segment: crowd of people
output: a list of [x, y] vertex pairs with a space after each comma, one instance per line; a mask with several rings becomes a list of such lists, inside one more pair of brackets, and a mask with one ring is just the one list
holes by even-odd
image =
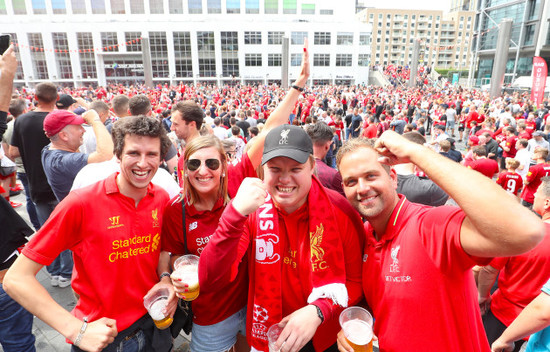
[[[307, 86], [310, 75], [309, 54], [306, 44], [299, 74], [288, 90], [274, 85], [247, 86], [177, 85], [61, 88], [50, 82], [13, 90], [16, 62], [12, 47], [0, 59], [0, 130], [2, 134], [1, 215], [2, 238], [0, 278], [0, 312], [0, 342], [5, 351], [34, 351], [33, 314], [63, 335], [74, 351], [170, 351], [174, 349], [171, 331], [157, 329], [142, 302], [162, 289], [170, 292], [164, 314], [172, 316], [191, 288], [173, 275], [175, 261], [184, 254], [199, 255], [199, 295], [192, 303], [191, 352], [268, 351], [267, 329], [276, 323], [283, 328], [275, 346], [282, 351], [352, 351], [337, 321], [344, 307], [362, 305], [372, 313], [380, 351], [424, 350], [479, 351], [518, 351], [529, 334], [528, 352], [550, 348], [550, 274], [550, 172], [548, 135], [550, 127], [548, 98], [537, 105], [518, 93], [491, 98], [485, 91], [420, 84], [408, 89], [402, 83], [409, 78], [410, 68], [389, 66], [384, 69], [393, 86]], [[71, 313], [56, 303], [35, 276], [45, 265], [53, 287], [71, 287], [79, 301]], [[13, 209], [21, 205], [9, 200], [10, 188], [17, 189], [17, 179], [25, 191], [29, 225]]]

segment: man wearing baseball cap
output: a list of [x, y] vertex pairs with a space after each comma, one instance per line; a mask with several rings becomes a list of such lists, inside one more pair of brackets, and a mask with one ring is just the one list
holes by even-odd
[[[43, 148], [41, 155], [42, 164], [48, 181], [58, 201], [62, 201], [67, 195], [78, 172], [89, 163], [95, 163], [110, 160], [113, 156], [113, 142], [105, 126], [101, 121], [95, 109], [88, 111], [81, 117], [68, 110], [54, 110], [45, 117], [43, 125], [46, 136], [50, 139], [51, 143]], [[51, 278], [51, 286], [67, 287], [70, 283], [73, 264], [71, 252], [67, 250], [61, 253], [48, 268]], [[83, 122], [91, 125], [98, 142], [97, 150], [90, 154], [79, 153], [79, 148], [83, 141], [84, 128], [82, 126]]]
[[71, 96], [67, 94], [61, 94], [55, 104], [57, 108], [57, 109], [62, 110], [74, 111], [79, 108], [81, 108], [88, 109], [89, 107], [87, 103], [81, 98], [76, 98], [76, 99]]
[[324, 188], [313, 173], [315, 165], [312, 142], [306, 132], [298, 126], [284, 125], [273, 129], [266, 136], [262, 161], [265, 176], [264, 181], [254, 178], [245, 179], [232, 203], [227, 207], [213, 236], [201, 256], [199, 275], [201, 292], [219, 289], [230, 280], [238, 263], [247, 255], [249, 273], [249, 292], [247, 316], [247, 339], [253, 351], [266, 351], [268, 346], [266, 334], [269, 327], [278, 323], [285, 327], [276, 343], [277, 350], [285, 344], [285, 350], [318, 351], [337, 351], [335, 345], [339, 314], [343, 308], [357, 303], [360, 299], [361, 251], [364, 235], [360, 219], [343, 197], [335, 191]]

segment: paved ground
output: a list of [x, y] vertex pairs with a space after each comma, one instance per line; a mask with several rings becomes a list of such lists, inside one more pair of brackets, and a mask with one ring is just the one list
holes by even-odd
[[[36, 338], [36, 350], [40, 352], [59, 352], [70, 351], [70, 345], [66, 343], [64, 338], [56, 331], [47, 325], [35, 316], [33, 328], [33, 332]], [[45, 269], [42, 269], [37, 276], [40, 283], [46, 288], [53, 298], [67, 310], [71, 310], [75, 305], [76, 301], [70, 286], [66, 288], [52, 287], [50, 284], [50, 279]], [[25, 205], [25, 196], [22, 192], [20, 195], [10, 198], [14, 201], [23, 203], [24, 205], [15, 210], [30, 224]], [[178, 352], [188, 351], [187, 345], [188, 341], [188, 336], [179, 336], [174, 343]], [[457, 149], [463, 151], [465, 144], [457, 142]], [[376, 346], [373, 351], [379, 351]], [[0, 352], [3, 352], [1, 345]]]

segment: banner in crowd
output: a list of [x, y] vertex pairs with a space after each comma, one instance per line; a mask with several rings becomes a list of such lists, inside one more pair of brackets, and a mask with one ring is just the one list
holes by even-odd
[[541, 57], [535, 56], [533, 59], [533, 80], [531, 92], [531, 100], [534, 101], [536, 106], [543, 100], [547, 74], [548, 74], [547, 67], [545, 60]]

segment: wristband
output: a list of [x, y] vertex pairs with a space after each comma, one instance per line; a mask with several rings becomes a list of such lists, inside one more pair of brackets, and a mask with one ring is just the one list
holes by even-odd
[[318, 317], [319, 317], [322, 323], [324, 322], [324, 316], [320, 307], [316, 305], [314, 305], [316, 308]]
[[87, 328], [88, 322], [88, 318], [86, 317], [84, 317], [83, 322], [83, 324], [74, 342], [73, 343], [74, 346], [78, 347], [83, 337], [83, 335]]
[[160, 281], [165, 277], [170, 277], [171, 274], [168, 272], [164, 272], [160, 275], [159, 280]]
[[302, 87], [300, 87], [296, 85], [292, 85], [291, 88], [298, 90], [299, 92], [303, 92], [304, 90], [304, 88]]

